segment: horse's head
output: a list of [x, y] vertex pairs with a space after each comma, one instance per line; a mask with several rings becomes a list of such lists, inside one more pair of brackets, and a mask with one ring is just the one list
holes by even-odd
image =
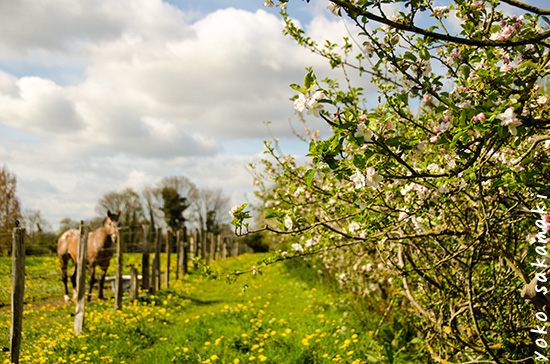
[[108, 235], [110, 236], [113, 242], [116, 241], [117, 237], [117, 227], [118, 221], [120, 214], [120, 210], [116, 213], [111, 213], [109, 210], [107, 213], [107, 217], [104, 222], [103, 227]]

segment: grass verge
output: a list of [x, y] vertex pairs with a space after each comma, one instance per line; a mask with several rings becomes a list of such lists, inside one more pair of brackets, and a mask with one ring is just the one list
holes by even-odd
[[[245, 276], [230, 284], [223, 280], [213, 280], [194, 274], [171, 283], [171, 288], [160, 291], [153, 295], [145, 295], [142, 300], [134, 302], [125, 301], [122, 311], [113, 312], [113, 301], [95, 302], [87, 305], [84, 332], [79, 335], [73, 335], [73, 304], [52, 308], [47, 305], [25, 311], [23, 346], [21, 356], [21, 363], [163, 363], [290, 363], [424, 363], [414, 331], [395, 320], [386, 319], [380, 328], [382, 310], [365, 313], [359, 307], [352, 308], [353, 302], [345, 295], [324, 284], [320, 284], [316, 269], [307, 264], [293, 264], [270, 265], [262, 274]], [[215, 264], [213, 268], [230, 271], [251, 267], [265, 255], [245, 255]], [[2, 346], [9, 346], [9, 317], [7, 313], [0, 316], [0, 337], [3, 341]]]

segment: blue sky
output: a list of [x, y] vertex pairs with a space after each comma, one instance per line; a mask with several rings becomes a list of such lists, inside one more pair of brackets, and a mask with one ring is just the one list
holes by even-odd
[[[64, 217], [80, 220], [94, 217], [97, 201], [106, 193], [130, 187], [139, 192], [143, 187], [157, 184], [162, 177], [185, 175], [200, 187], [223, 188], [234, 204], [246, 202], [253, 191], [252, 178], [246, 166], [263, 158], [263, 140], [271, 138], [263, 121], [270, 121], [271, 133], [280, 139], [285, 152], [304, 155], [308, 146], [292, 137], [289, 121], [299, 127], [290, 97], [295, 93], [287, 85], [302, 81], [307, 66], [314, 66], [321, 72], [330, 72], [327, 64], [282, 35], [283, 24], [277, 9], [264, 7], [262, 0], [209, 0], [205, 1], [117, 0], [80, 1], [68, 0], [23, 1], [4, 3], [0, 18], [0, 163], [5, 164], [18, 178], [18, 195], [25, 213], [38, 210], [54, 229]], [[327, 0], [319, 0], [308, 3], [297, 1], [290, 8], [292, 15], [319, 37], [345, 35], [341, 20], [326, 11]], [[315, 120], [315, 127], [323, 125]]]
[[[289, 123], [301, 129], [290, 99], [295, 93], [288, 84], [301, 82], [309, 65], [322, 77], [332, 74], [328, 63], [282, 35], [283, 25], [277, 9], [264, 7], [263, 0], [98, 0], [21, 0], [3, 3], [0, 15], [0, 160], [18, 177], [18, 193], [24, 212], [39, 211], [54, 229], [64, 217], [79, 220], [95, 217], [97, 201], [106, 193], [130, 187], [137, 191], [156, 184], [164, 177], [184, 175], [200, 187], [223, 188], [234, 204], [246, 202], [253, 192], [252, 178], [246, 166], [263, 158], [264, 140], [271, 137], [263, 121], [271, 121], [270, 130], [288, 154], [304, 155], [308, 146], [293, 137]], [[342, 20], [326, 11], [329, 0], [313, 0], [309, 3], [296, 0], [290, 2], [288, 12], [300, 22], [314, 39], [337, 41], [348, 34]], [[325, 130], [321, 120], [310, 120], [310, 127]], [[368, 79], [362, 79], [359, 84], [368, 89]]]

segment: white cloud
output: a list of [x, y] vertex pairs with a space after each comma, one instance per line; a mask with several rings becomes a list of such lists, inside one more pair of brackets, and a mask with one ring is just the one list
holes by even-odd
[[[10, 134], [0, 135], [0, 156], [21, 180], [19, 191], [24, 208], [39, 209], [55, 225], [62, 217], [87, 218], [93, 215], [96, 202], [105, 193], [124, 187], [138, 189], [163, 177], [184, 174], [199, 186], [222, 187], [239, 203], [245, 193], [252, 191], [251, 178], [246, 169], [247, 163], [262, 158], [257, 155], [263, 148], [261, 140], [270, 138], [263, 121], [271, 120], [270, 130], [277, 138], [293, 137], [287, 121], [293, 117], [293, 104], [288, 100], [294, 93], [288, 85], [303, 79], [306, 66], [313, 66], [322, 78], [330, 72], [327, 62], [301, 48], [282, 34], [283, 24], [280, 18], [263, 10], [252, 12], [227, 8], [189, 22], [194, 15], [159, 0], [103, 0], [93, 1], [44, 0], [40, 2], [24, 1], [6, 4], [0, 15], [0, 64], [22, 64], [45, 68], [63, 77], [65, 65], [83, 67], [81, 78], [69, 85], [43, 74], [37, 76], [20, 70], [17, 77], [0, 68], [0, 130], [7, 130]], [[317, 38], [347, 34], [339, 19], [315, 18], [310, 27]], [[254, 144], [253, 153], [239, 154], [223, 148], [236, 139]]]
[[2, 88], [4, 92], [0, 93], [0, 120], [7, 125], [24, 130], [29, 130], [40, 133], [65, 133], [80, 129], [84, 124], [77, 114], [71, 101], [67, 96], [66, 90], [58, 86], [50, 80], [37, 77], [24, 77], [17, 80], [10, 77], [3, 77]]

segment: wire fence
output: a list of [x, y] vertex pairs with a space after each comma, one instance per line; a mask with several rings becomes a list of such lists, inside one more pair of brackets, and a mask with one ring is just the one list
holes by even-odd
[[[122, 242], [123, 260], [123, 276], [129, 276], [132, 265], [142, 276], [145, 264], [144, 253], [144, 229], [148, 229], [149, 250], [148, 255], [149, 264], [145, 269], [151, 271], [147, 276], [152, 277], [153, 262], [157, 251], [156, 245], [158, 242], [159, 262], [159, 278], [157, 288], [166, 284], [166, 266], [168, 257], [167, 250], [171, 253], [169, 276], [176, 279], [183, 275], [193, 264], [193, 259], [199, 257], [207, 264], [212, 260], [217, 260], [253, 251], [251, 248], [229, 235], [218, 236], [208, 232], [192, 231], [185, 234], [181, 233], [178, 241], [178, 234], [166, 230], [152, 229], [147, 226], [128, 226], [119, 228], [118, 234]], [[24, 302], [29, 305], [48, 300], [59, 300], [63, 298], [64, 290], [61, 278], [60, 262], [56, 250], [57, 242], [30, 238], [26, 235], [25, 242], [25, 293]], [[13, 236], [9, 233], [0, 233], [0, 301], [0, 308], [9, 306], [11, 297], [12, 273], [11, 253]], [[105, 276], [115, 276], [116, 262], [113, 258]], [[116, 258], [116, 243], [105, 249]], [[112, 288], [106, 284], [106, 298], [110, 298], [112, 294]], [[72, 265], [69, 265], [68, 273], [71, 273]], [[87, 275], [86, 282], [90, 281]], [[181, 266], [185, 263], [186, 267]]]

